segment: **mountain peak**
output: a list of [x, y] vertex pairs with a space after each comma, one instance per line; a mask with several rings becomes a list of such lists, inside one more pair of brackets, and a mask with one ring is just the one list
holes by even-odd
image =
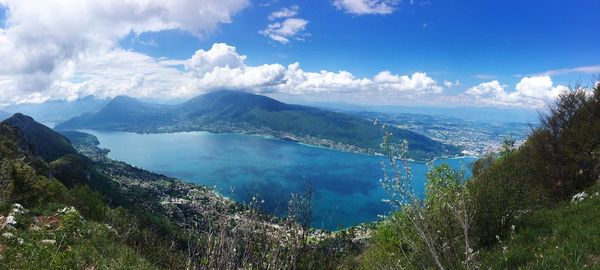
[[31, 117], [21, 113], [17, 113], [0, 123], [1, 128], [0, 132], [4, 132], [6, 127], [11, 127], [19, 132], [18, 141], [20, 148], [26, 151], [29, 151], [35, 155], [42, 157], [44, 160], [51, 161], [61, 157], [66, 154], [74, 154], [75, 152], [68, 139], [51, 129], [37, 122]]
[[6, 123], [19, 128], [22, 129], [27, 129], [30, 127], [34, 127], [43, 126], [43, 125], [37, 122], [30, 116], [26, 115], [22, 113], [15, 113], [10, 117], [3, 121], [2, 123]]
[[137, 103], [141, 103], [142, 102], [137, 99], [129, 96], [124, 95], [120, 95], [115, 97], [109, 102], [109, 104], [120, 103], [133, 103], [133, 102]]

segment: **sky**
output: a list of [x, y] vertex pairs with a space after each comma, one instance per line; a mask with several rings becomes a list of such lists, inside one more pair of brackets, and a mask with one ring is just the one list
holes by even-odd
[[600, 23], [597, 19], [600, 0], [545, 1], [339, 0], [309, 1], [261, 0], [101, 0], [62, 1], [58, 0], [0, 0], [0, 104], [39, 103], [54, 100], [75, 100], [91, 95], [103, 98], [125, 95], [158, 102], [177, 102], [211, 91], [228, 89], [253, 92], [292, 102], [334, 102], [367, 105], [456, 106], [480, 106], [523, 109], [536, 109], [544, 107], [561, 93], [576, 85], [593, 85], [600, 72]]

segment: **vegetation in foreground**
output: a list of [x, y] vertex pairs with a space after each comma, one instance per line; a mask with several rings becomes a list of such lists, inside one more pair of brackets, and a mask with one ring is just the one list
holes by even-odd
[[478, 269], [482, 268], [503, 269], [555, 269], [600, 268], [598, 236], [600, 206], [598, 192], [600, 186], [600, 83], [592, 90], [578, 89], [562, 94], [546, 115], [541, 116], [541, 127], [535, 129], [523, 145], [515, 149], [514, 141], [507, 139], [500, 153], [486, 156], [473, 164], [473, 176], [466, 183], [462, 173], [443, 166], [432, 169], [429, 173], [425, 200], [415, 199], [410, 183], [410, 169], [401, 165], [406, 146], [384, 142], [394, 174], [384, 178], [384, 185], [391, 193], [391, 202], [401, 210], [378, 225], [368, 246], [358, 259], [360, 268], [367, 269]]
[[333, 233], [321, 233], [308, 228], [311, 216], [311, 192], [294, 195], [286, 218], [274, 218], [260, 212], [260, 198], [247, 206], [234, 203], [205, 188], [191, 185], [110, 160], [93, 139], [81, 134], [70, 134], [74, 141], [84, 142], [78, 148], [80, 155], [64, 144], [69, 140], [53, 133], [22, 116], [0, 123], [0, 201], [1, 230], [0, 245], [0, 265], [15, 269], [45, 268], [64, 269], [106, 268], [177, 269], [505, 269], [555, 269], [600, 268], [599, 223], [600, 197], [600, 84], [592, 91], [579, 89], [563, 94], [523, 145], [516, 148], [513, 141], [507, 139], [501, 153], [487, 155], [473, 165], [473, 176], [467, 180], [462, 173], [444, 165], [430, 169], [425, 199], [414, 196], [409, 167], [404, 164], [408, 145], [394, 143], [390, 133], [386, 135], [383, 148], [389, 158], [382, 183], [390, 193], [390, 201], [399, 211], [375, 225], [351, 228]]

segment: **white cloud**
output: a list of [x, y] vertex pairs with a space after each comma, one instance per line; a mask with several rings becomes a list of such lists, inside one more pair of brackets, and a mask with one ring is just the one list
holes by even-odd
[[537, 76], [554, 76], [559, 75], [576, 73], [585, 74], [600, 74], [600, 63], [599, 65], [583, 66], [571, 68], [560, 69], [550, 70], [537, 74]]
[[301, 69], [299, 62], [288, 65], [285, 76], [285, 83], [277, 87], [280, 92], [285, 92], [295, 94], [305, 94], [327, 92], [367, 91], [372, 84], [371, 80], [364, 78], [360, 79], [355, 77], [351, 73], [346, 71], [332, 72], [323, 70], [319, 72], [307, 72]]
[[428, 77], [426, 73], [416, 72], [410, 77], [406, 75], [401, 76], [392, 74], [388, 71], [383, 71], [376, 75], [373, 80], [377, 85], [378, 88], [384, 90], [391, 90], [404, 92], [407, 91], [423, 93], [429, 92], [432, 93], [441, 93], [444, 89], [438, 85], [432, 78]]
[[282, 44], [286, 44], [290, 42], [290, 39], [302, 40], [310, 34], [304, 32], [308, 23], [308, 21], [304, 19], [295, 17], [299, 12], [299, 6], [294, 5], [289, 8], [283, 8], [273, 12], [267, 17], [271, 21], [277, 21], [267, 25], [267, 27], [263, 30], [259, 31], [260, 34]]
[[186, 61], [185, 66], [187, 70], [194, 72], [197, 76], [201, 77], [205, 74], [212, 71], [215, 67], [230, 68], [235, 68], [242, 67], [246, 58], [246, 55], [240, 55], [236, 52], [236, 48], [223, 43], [214, 43], [209, 51], [200, 50], [196, 51], [192, 58]]
[[508, 106], [530, 108], [541, 108], [554, 100], [563, 92], [568, 90], [568, 87], [561, 85], [554, 86], [553, 82], [549, 76], [534, 76], [532, 77], [524, 77], [515, 85], [515, 91], [507, 92], [505, 89], [507, 85], [502, 85], [496, 80], [488, 82], [482, 83], [466, 90], [465, 95], [467, 101], [483, 105], [502, 106]]
[[220, 67], [216, 67], [213, 71], [206, 74], [197, 81], [197, 86], [201, 89], [231, 89], [258, 92], [269, 92], [273, 91], [273, 87], [283, 83], [285, 79], [285, 67], [279, 64], [267, 64], [255, 67], [247, 66], [236, 68]]
[[489, 95], [493, 97], [494, 96], [499, 96], [505, 94], [504, 90], [504, 86], [503, 86], [496, 80], [493, 81], [481, 83], [478, 85], [474, 87], [470, 88], [465, 91], [466, 94], [479, 97], [487, 96]]
[[459, 80], [455, 80], [454, 82], [446, 80], [444, 80], [444, 84], [448, 89], [462, 86], [461, 82]]
[[395, 12], [397, 5], [401, 2], [398, 0], [333, 0], [333, 5], [338, 9], [350, 14], [358, 15], [381, 14], [389, 14]]
[[249, 0], [205, 0], [201, 1], [191, 0], [170, 1], [154, 0], [104, 0], [100, 1], [82, 0], [77, 2], [53, 0], [25, 1], [18, 0], [0, 0], [0, 5], [7, 9], [5, 26], [0, 31], [0, 59], [4, 60], [0, 68], [0, 78], [2, 85], [18, 89], [15, 93], [23, 95], [39, 93], [43, 97], [43, 92], [52, 88], [54, 82], [68, 80], [74, 73], [78, 62], [86, 58], [110, 51], [118, 47], [118, 41], [129, 34], [176, 29], [188, 32], [199, 37], [211, 32], [220, 24], [231, 22], [232, 16], [249, 4]]
[[288, 18], [281, 22], [277, 22], [270, 24], [263, 30], [259, 32], [261, 34], [272, 39], [273, 40], [283, 44], [289, 43], [291, 38], [302, 40], [307, 34], [302, 32], [307, 28], [308, 21], [304, 19], [298, 18]]
[[268, 19], [272, 21], [277, 19], [284, 18], [288, 18], [293, 17], [297, 15], [299, 11], [299, 7], [298, 5], [294, 5], [289, 8], [283, 8], [279, 10], [272, 12], [268, 17]]

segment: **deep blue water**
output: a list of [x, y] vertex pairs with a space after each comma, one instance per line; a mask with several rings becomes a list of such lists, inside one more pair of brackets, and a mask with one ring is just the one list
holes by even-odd
[[[97, 136], [101, 147], [111, 149], [109, 157], [146, 169], [202, 185], [214, 186], [223, 194], [241, 201], [247, 201], [257, 194], [265, 201], [264, 206], [267, 211], [278, 214], [287, 209], [286, 203], [290, 193], [305, 190], [309, 181], [315, 188], [313, 226], [330, 229], [377, 220], [379, 215], [386, 215], [390, 209], [382, 200], [387, 197], [379, 182], [383, 175], [380, 162], [385, 158], [380, 157], [342, 152], [257, 136], [233, 134], [215, 134], [204, 132], [172, 133], [166, 134], [137, 134], [133, 133], [86, 131]], [[426, 177], [427, 165], [420, 163], [411, 163], [414, 185], [418, 192], [422, 193]], [[473, 158], [438, 160], [436, 164], [445, 162], [458, 169], [463, 165], [466, 169]]]

